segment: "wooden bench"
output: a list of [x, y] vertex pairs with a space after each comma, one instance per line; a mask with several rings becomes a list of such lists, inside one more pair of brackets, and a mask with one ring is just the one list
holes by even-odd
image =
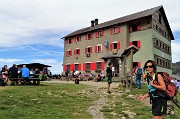
[[[29, 84], [38, 85], [40, 84], [40, 79], [38, 78], [9, 78], [9, 79], [12, 83], [12, 85], [16, 85], [20, 83], [19, 82], [24, 85], [27, 85], [29, 82]], [[33, 83], [30, 82], [33, 81]]]

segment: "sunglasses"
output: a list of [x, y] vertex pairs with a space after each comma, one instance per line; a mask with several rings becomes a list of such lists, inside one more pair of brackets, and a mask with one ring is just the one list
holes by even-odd
[[145, 68], [153, 68], [153, 66], [145, 66]]

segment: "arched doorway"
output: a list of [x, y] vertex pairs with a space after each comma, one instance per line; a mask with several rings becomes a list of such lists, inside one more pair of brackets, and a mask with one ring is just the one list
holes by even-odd
[[114, 58], [110, 60], [113, 64], [113, 66], [115, 69], [115, 77], [119, 76], [119, 60]]

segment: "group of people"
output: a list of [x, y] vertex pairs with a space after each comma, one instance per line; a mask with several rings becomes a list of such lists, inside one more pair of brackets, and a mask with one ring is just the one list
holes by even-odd
[[86, 72], [88, 73], [81, 73], [81, 72], [77, 70], [78, 71], [73, 70], [71, 73], [69, 69], [66, 69], [65, 73], [66, 79], [66, 81], [73, 80], [73, 79], [84, 80], [94, 80], [95, 82], [102, 81], [105, 77], [105, 75], [101, 72], [96, 75], [95, 75], [91, 73]]
[[[17, 68], [16, 64], [13, 64], [11, 68], [10, 66], [9, 70], [7, 65], [5, 65], [3, 66], [1, 72], [1, 76], [5, 85], [7, 85], [7, 83], [9, 80], [7, 79], [12, 78], [20, 78], [20, 77], [26, 80], [28, 80], [28, 78], [32, 77], [33, 74], [39, 74], [41, 73], [40, 70], [36, 69], [37, 70], [31, 70], [33, 69], [29, 70], [26, 66], [27, 65], [22, 65], [24, 66], [20, 69]], [[47, 67], [44, 67], [42, 71], [42, 74], [47, 77], [48, 77], [48, 71]], [[10, 82], [13, 83], [15, 82]], [[16, 83], [18, 83], [17, 81]]]
[[[141, 82], [142, 72], [146, 72], [151, 78], [153, 80], [148, 81], [147, 87], [149, 90], [150, 91], [146, 94], [138, 97], [138, 100], [142, 101], [146, 99], [148, 97], [150, 97], [150, 101], [152, 104], [152, 113], [154, 117], [154, 119], [163, 119], [163, 116], [166, 114], [167, 110], [167, 98], [161, 97], [163, 96], [158, 95], [155, 93], [153, 92], [160, 91], [166, 91], [166, 86], [163, 78], [161, 74], [157, 73], [157, 68], [156, 63], [152, 60], [148, 60], [144, 65], [143, 69], [138, 67], [135, 68], [134, 73], [136, 80], [136, 88], [141, 88]], [[112, 70], [113, 64], [112, 62], [109, 62], [106, 71], [108, 85], [107, 86], [107, 93], [111, 93], [110, 90], [110, 86], [112, 82], [113, 72]], [[178, 90], [180, 86], [176, 79], [173, 79], [172, 83], [173, 82], [174, 82], [177, 88]], [[144, 78], [147, 79], [147, 75], [146, 74]], [[155, 80], [157, 80], [158, 84], [157, 83], [153, 83], [156, 81]]]

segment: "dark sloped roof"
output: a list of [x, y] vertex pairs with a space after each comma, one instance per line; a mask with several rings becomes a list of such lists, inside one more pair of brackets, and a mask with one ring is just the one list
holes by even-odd
[[33, 68], [37, 68], [41, 70], [45, 67], [52, 67], [52, 66], [39, 63], [31, 63], [29, 64], [18, 64], [17, 67], [23, 67], [21, 66], [26, 65], [26, 67], [30, 69]]
[[96, 25], [92, 27], [87, 27], [73, 32], [65, 36], [65, 38], [67, 37], [71, 37], [79, 34], [86, 33], [90, 31], [91, 31], [102, 28], [110, 26], [117, 24], [126, 22], [137, 19], [153, 15], [155, 12], [161, 9], [162, 13], [165, 15], [165, 19], [167, 23], [166, 26], [167, 24], [167, 26], [170, 30], [169, 29], [170, 35], [172, 40], [174, 40], [174, 38], [170, 28], [169, 24], [164, 11], [163, 6], [160, 6], [156, 7], [149, 9], [139, 12], [129, 15], [119, 18], [112, 20]]

